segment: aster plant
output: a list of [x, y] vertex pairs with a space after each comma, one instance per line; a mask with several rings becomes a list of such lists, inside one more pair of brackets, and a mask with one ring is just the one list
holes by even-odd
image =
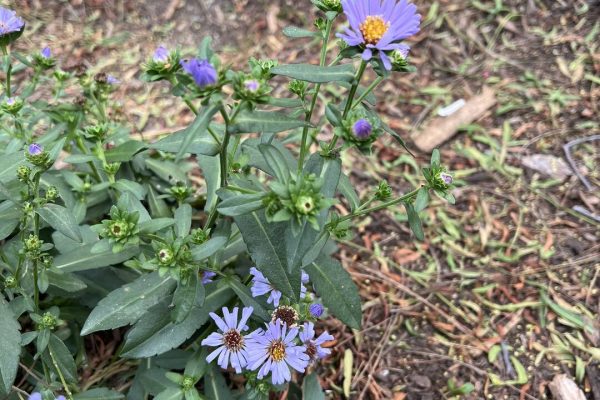
[[[148, 82], [162, 82], [163, 88], [182, 101], [196, 119], [186, 128], [152, 141], [133, 139], [113, 100], [122, 83], [113, 71], [90, 74], [83, 65], [63, 71], [60, 56], [47, 47], [26, 54], [11, 52], [11, 44], [25, 31], [25, 22], [13, 11], [0, 7], [0, 46], [5, 54], [3, 91], [0, 104], [0, 312], [0, 396], [7, 394], [21, 381], [18, 392], [34, 400], [108, 398], [194, 400], [207, 398], [264, 399], [302, 381], [311, 383], [311, 393], [319, 392], [318, 374], [340, 350], [334, 344], [339, 332], [326, 332], [321, 323], [323, 318], [338, 318], [351, 329], [361, 329], [360, 294], [349, 273], [335, 257], [337, 240], [347, 238], [357, 220], [373, 212], [403, 205], [415, 238], [424, 238], [419, 216], [432, 193], [452, 203], [452, 178], [435, 151], [416, 189], [400, 194], [382, 180], [361, 199], [350, 182], [352, 171], [342, 168], [340, 153], [369, 154], [374, 144], [390, 138], [403, 147], [405, 142], [377, 115], [375, 88], [392, 73], [411, 71], [405, 39], [418, 32], [420, 19], [415, 6], [403, 0], [312, 0], [321, 14], [311, 30], [288, 26], [283, 32], [291, 39], [315, 38], [322, 44], [318, 65], [250, 59], [246, 70], [235, 70], [223, 64], [208, 38], [201, 41], [196, 54], [185, 54], [174, 44], [160, 44], [143, 65], [140, 77]], [[87, 353], [88, 337], [112, 329], [118, 344], [110, 366], [111, 374], [83, 381], [80, 377], [90, 375]], [[204, 183], [192, 183], [189, 172], [198, 168]], [[329, 44], [336, 35], [340, 39], [338, 49]], [[138, 370], [123, 372], [124, 365]]]

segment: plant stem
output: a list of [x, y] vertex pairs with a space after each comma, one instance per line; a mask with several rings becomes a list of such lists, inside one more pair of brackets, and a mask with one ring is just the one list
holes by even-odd
[[[81, 136], [80, 135], [76, 135], [76, 142], [77, 146], [82, 153], [87, 155], [89, 152], [86, 147]], [[95, 165], [92, 161], [88, 161], [87, 163], [90, 168], [91, 168], [94, 175], [94, 176], [98, 182], [99, 183], [103, 182], [103, 180], [98, 170]]]
[[[350, 110], [351, 110], [355, 95], [359, 86], [362, 77], [367, 66], [367, 62], [361, 59], [361, 63], [356, 75], [353, 83], [348, 95], [348, 98], [342, 115], [342, 119], [346, 118]], [[334, 136], [328, 147], [327, 152], [331, 152], [335, 146], [338, 140], [338, 136]]]
[[[299, 159], [298, 160], [298, 175], [300, 175], [308, 149], [307, 141], [308, 137], [309, 126], [316, 104], [321, 86], [321, 84], [316, 84], [314, 94], [308, 111], [306, 112], [305, 119], [306, 124], [303, 129], [302, 136]], [[328, 19], [326, 25], [320, 59], [320, 66], [324, 66], [326, 61], [327, 49], [332, 28], [333, 21]]]
[[73, 398], [72, 394], [60, 369], [60, 368], [50, 347], [48, 347], [48, 353], [49, 353], [56, 371], [59, 376], [60, 380], [69, 400]]
[[364, 215], [387, 208], [412, 198], [412, 197], [416, 196], [418, 192], [421, 188], [418, 188], [404, 195], [399, 197], [382, 203], [376, 206], [364, 209], [358, 209], [354, 212], [343, 217], [338, 220], [338, 223], [351, 219], [355, 217]]
[[379, 76], [371, 83], [371, 84], [358, 98], [354, 103], [351, 108], [353, 109], [357, 106], [379, 85], [384, 79], [383, 77]]
[[[36, 311], [39, 311], [39, 294], [40, 294], [38, 282], [38, 261], [37, 256], [33, 261], [33, 268], [34, 290], [34, 300]], [[33, 193], [33, 198], [38, 200], [39, 194], [39, 184], [41, 176], [41, 172], [36, 173], [34, 178]], [[33, 232], [36, 237], [39, 237], [39, 214], [35, 213], [33, 220]]]
[[2, 46], [2, 51], [4, 55], [5, 60], [6, 78], [6, 97], [9, 98], [11, 97], [11, 83], [12, 65], [8, 51], [6, 46]]

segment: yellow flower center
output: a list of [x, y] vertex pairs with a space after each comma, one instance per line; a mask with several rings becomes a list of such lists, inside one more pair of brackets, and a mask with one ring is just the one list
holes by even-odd
[[272, 342], [268, 350], [269, 353], [273, 359], [273, 360], [278, 362], [283, 360], [285, 357], [286, 353], [285, 346], [281, 340], [277, 340], [277, 341]]
[[376, 45], [387, 31], [390, 25], [390, 22], [385, 22], [381, 16], [368, 16], [365, 20], [360, 26], [360, 30], [366, 43]]

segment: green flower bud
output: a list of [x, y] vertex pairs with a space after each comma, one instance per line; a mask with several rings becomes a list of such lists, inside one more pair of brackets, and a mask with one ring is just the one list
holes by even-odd
[[24, 240], [24, 248], [27, 254], [32, 255], [38, 255], [42, 244], [42, 242], [37, 235], [33, 234], [30, 234], [28, 238]]
[[53, 257], [48, 255], [45, 255], [41, 257], [41, 262], [43, 266], [47, 269], [52, 267], [53, 263]]
[[318, 8], [325, 12], [328, 12], [333, 11], [339, 13], [343, 11], [341, 0], [318, 0], [314, 1], [314, 3]]
[[24, 202], [23, 205], [23, 213], [27, 215], [32, 214], [34, 211], [35, 210], [34, 205], [30, 202]]
[[192, 231], [192, 237], [191, 239], [193, 244], [201, 244], [205, 242], [209, 239], [209, 237], [208, 233], [201, 229], [196, 229]]
[[122, 163], [116, 162], [114, 163], [109, 163], [105, 165], [104, 166], [104, 170], [108, 175], [112, 176], [116, 175], [116, 174], [120, 168], [121, 164]]
[[18, 286], [18, 282], [16, 278], [16, 277], [12, 276], [7, 276], [4, 280], [4, 284], [6, 288], [13, 289], [17, 288]]
[[113, 237], [114, 238], [118, 239], [126, 237], [129, 235], [129, 224], [125, 221], [111, 221], [111, 223], [108, 230], [108, 235]]
[[47, 201], [51, 202], [55, 200], [59, 195], [58, 189], [54, 186], [51, 186], [46, 189], [45, 197]]
[[192, 189], [180, 183], [176, 184], [178, 185], [172, 186], [169, 190], [170, 192], [173, 196], [178, 202], [183, 202], [189, 197], [192, 195]]
[[318, 30], [323, 31], [326, 29], [326, 20], [322, 18], [317, 18], [314, 23], [314, 25]]
[[24, 105], [24, 101], [21, 99], [17, 97], [9, 97], [4, 99], [2, 103], [0, 105], [0, 109], [5, 112], [13, 115], [17, 115]]
[[297, 80], [292, 80], [289, 84], [289, 90], [304, 100], [306, 96], [306, 91], [308, 87], [308, 83], [303, 81]]
[[104, 123], [86, 127], [84, 130], [84, 133], [87, 137], [102, 141], [106, 138], [109, 128], [108, 124]]
[[[263, 78], [256, 78], [255, 76], [241, 73], [234, 78], [234, 84], [235, 98], [237, 99], [251, 101], [258, 103], [263, 103], [267, 101], [267, 96], [271, 89]], [[257, 74], [264, 75], [264, 71]]]
[[91, 183], [86, 181], [87, 182], [84, 182], [82, 189], [82, 191], [86, 193], [91, 191], [92, 187], [92, 185]]
[[296, 211], [301, 214], [306, 215], [307, 215], [311, 214], [315, 207], [315, 202], [313, 198], [309, 196], [299, 196], [296, 200], [295, 205]]
[[58, 69], [54, 71], [53, 75], [55, 79], [59, 82], [64, 82], [69, 79], [70, 75], [68, 72]]
[[28, 183], [31, 172], [31, 170], [28, 166], [22, 165], [17, 168], [17, 176], [20, 181], [24, 183]]
[[163, 265], [167, 265], [171, 264], [174, 259], [174, 255], [172, 250], [168, 248], [163, 248], [158, 251], [157, 256], [158, 261]]
[[375, 195], [377, 199], [378, 200], [382, 201], [386, 200], [391, 197], [392, 193], [392, 189], [388, 183], [384, 180], [379, 183], [379, 184]]
[[41, 169], [47, 170], [52, 166], [52, 162], [49, 158], [49, 155], [42, 146], [36, 143], [31, 143], [27, 148], [25, 152], [25, 156], [28, 161], [34, 165]]
[[48, 312], [43, 315], [39, 324], [39, 328], [44, 329], [48, 329], [52, 330], [56, 327], [58, 323], [58, 319], [52, 314]]
[[191, 389], [195, 386], [195, 380], [193, 377], [186, 375], [185, 375], [182, 380], [181, 384], [181, 388], [184, 392]]

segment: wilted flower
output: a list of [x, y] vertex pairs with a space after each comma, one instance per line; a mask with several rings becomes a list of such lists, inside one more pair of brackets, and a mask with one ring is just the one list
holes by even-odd
[[309, 357], [311, 362], [321, 359], [332, 353], [331, 350], [321, 347], [323, 343], [333, 340], [335, 338], [327, 332], [323, 332], [319, 337], [315, 339], [314, 323], [310, 322], [306, 322], [299, 334], [300, 339], [306, 347], [306, 352]]
[[366, 61], [371, 60], [374, 51], [378, 51], [384, 66], [387, 70], [392, 70], [392, 64], [386, 52], [396, 50], [408, 51], [409, 47], [398, 42], [417, 33], [420, 28], [420, 15], [416, 13], [416, 6], [404, 0], [397, 2], [393, 0], [342, 0], [342, 6], [350, 25], [344, 32], [337, 35], [350, 46], [359, 46], [363, 49], [362, 58]]
[[442, 172], [439, 175], [439, 179], [449, 186], [450, 185], [453, 183], [453, 178], [450, 174]]
[[295, 326], [299, 318], [298, 312], [291, 306], [287, 306], [283, 305], [285, 306], [280, 306], [275, 309], [272, 313], [272, 322], [280, 320], [284, 323], [289, 327]]
[[317, 318], [321, 317], [324, 311], [324, 308], [322, 304], [318, 303], [314, 303], [310, 305], [309, 310], [310, 314], [314, 317]]
[[244, 307], [242, 311], [242, 316], [238, 323], [238, 307], [233, 308], [231, 314], [226, 307], [222, 307], [223, 319], [211, 311], [210, 315], [217, 325], [220, 332], [214, 332], [201, 342], [202, 345], [209, 346], [218, 346], [218, 348], [209, 354], [206, 359], [210, 364], [218, 355], [218, 365], [225, 370], [230, 362], [235, 371], [241, 374], [242, 368], [246, 366], [249, 355], [246, 346], [246, 338], [240, 333], [248, 329], [246, 323], [250, 317], [253, 311], [253, 307]]
[[279, 290], [275, 289], [264, 275], [256, 268], [252, 267], [250, 270], [250, 274], [253, 275], [251, 291], [253, 297], [255, 297], [269, 293], [270, 293], [266, 303], [272, 304], [276, 307], [280, 305], [279, 304], [282, 294]]
[[201, 283], [204, 285], [213, 282], [213, 278], [217, 275], [215, 272], [209, 271], [203, 271], [201, 279]]
[[169, 52], [165, 47], [161, 45], [155, 51], [153, 55], [153, 61], [159, 63], [164, 63], [168, 61], [169, 57]]
[[2, 7], [0, 7], [0, 36], [4, 36], [13, 33], [21, 31], [24, 26], [24, 22], [21, 18], [17, 16], [15, 11]]
[[200, 60], [196, 58], [193, 58], [189, 60], [181, 60], [180, 63], [183, 69], [194, 78], [194, 80], [199, 87], [203, 88], [207, 86], [214, 85], [217, 81], [217, 72], [208, 60]]
[[288, 330], [286, 324], [282, 324], [280, 320], [268, 324], [266, 332], [260, 329], [250, 334], [247, 342], [248, 362], [248, 368], [252, 370], [258, 370], [257, 378], [261, 379], [270, 373], [272, 374], [272, 383], [276, 385], [284, 383], [291, 380], [291, 372], [290, 367], [299, 372], [304, 372], [309, 362], [309, 357], [306, 353], [306, 347], [302, 346], [296, 345], [294, 341], [299, 332], [298, 328], [292, 328]]

